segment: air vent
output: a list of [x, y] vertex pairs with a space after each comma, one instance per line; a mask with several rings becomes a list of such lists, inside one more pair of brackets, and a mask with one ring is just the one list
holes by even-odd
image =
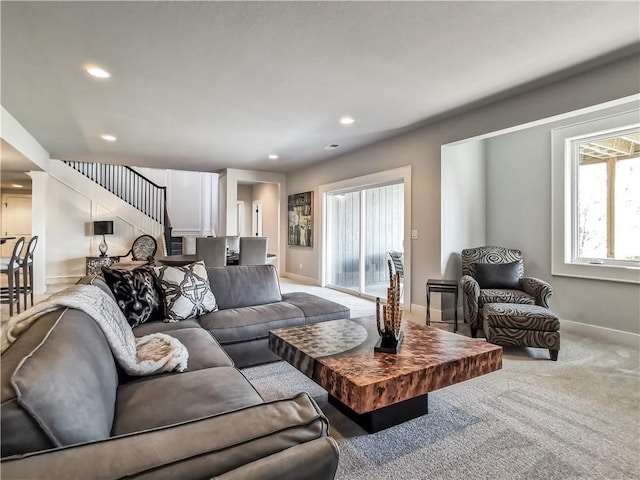
[[331, 145], [324, 146], [323, 149], [328, 150], [332, 150], [336, 149], [340, 147], [340, 145], [336, 144], [329, 144]]

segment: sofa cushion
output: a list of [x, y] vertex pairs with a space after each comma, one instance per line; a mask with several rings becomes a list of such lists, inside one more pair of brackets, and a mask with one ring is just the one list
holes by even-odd
[[150, 320], [161, 320], [165, 318], [165, 310], [160, 288], [157, 284], [157, 280], [152, 268], [144, 266], [130, 270], [120, 270], [101, 267], [106, 282], [112, 291], [117, 303], [130, 325], [134, 327]]
[[[119, 435], [183, 422], [263, 403], [262, 399], [246, 378], [234, 367], [217, 367], [172, 375], [162, 376], [123, 385], [117, 391], [116, 410], [112, 434]], [[220, 432], [211, 432], [211, 435], [220, 435]]]
[[477, 263], [474, 265], [476, 274], [475, 277], [481, 289], [518, 289], [520, 285], [520, 260], [508, 263]]
[[201, 326], [211, 332], [221, 345], [237, 342], [254, 340], [267, 337], [270, 329], [292, 326], [303, 325], [305, 321], [303, 312], [297, 307], [291, 304], [283, 302], [223, 310], [204, 315], [200, 319]]
[[241, 266], [219, 267], [208, 267], [207, 271], [212, 291], [216, 297], [220, 310], [267, 304], [282, 301], [276, 269], [274, 265], [243, 265]]
[[227, 354], [209, 332], [199, 327], [195, 328], [179, 329], [163, 332], [179, 340], [187, 349], [189, 353], [189, 358], [187, 371], [193, 371], [208, 368], [224, 366], [233, 366], [233, 362]]
[[[44, 339], [16, 369], [12, 377], [18, 401], [40, 426], [43, 431], [55, 446], [60, 446], [108, 438], [111, 429], [118, 381], [116, 367], [111, 351], [98, 324], [81, 311], [72, 309], [61, 309], [55, 312], [60, 316]], [[17, 430], [13, 435], [22, 435]], [[29, 334], [30, 328], [23, 336]]]
[[179, 322], [160, 322], [156, 321], [152, 322], [148, 322], [133, 328], [133, 332], [136, 337], [141, 337], [153, 333], [168, 333], [175, 330], [190, 328], [200, 328], [200, 325], [196, 319], [192, 319], [188, 320], [184, 320]]
[[0, 363], [1, 372], [0, 376], [1, 390], [0, 424], [1, 453], [1, 457], [33, 451], [55, 447], [53, 443], [39, 426], [35, 420], [17, 401], [17, 394], [11, 382], [13, 374], [23, 358], [29, 355], [47, 335], [50, 330], [59, 319], [60, 312], [52, 312], [43, 316], [26, 331], [16, 339], [2, 355]]
[[204, 262], [196, 262], [191, 264], [177, 267], [169, 266], [153, 267], [163, 292], [166, 306], [167, 321], [172, 322], [193, 318], [218, 309], [215, 297], [211, 290]]
[[344, 305], [310, 294], [303, 292], [294, 292], [281, 295], [284, 301], [294, 305], [302, 310], [305, 316], [305, 323], [308, 324], [316, 323], [330, 320], [350, 318], [350, 309]]

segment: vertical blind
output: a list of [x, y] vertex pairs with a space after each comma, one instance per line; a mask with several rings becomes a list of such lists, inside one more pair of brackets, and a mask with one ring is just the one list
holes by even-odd
[[[387, 251], [402, 251], [404, 224], [404, 183], [395, 183], [357, 189], [346, 192], [333, 192], [328, 194], [328, 254], [329, 280], [331, 284], [360, 291], [364, 286], [388, 284]], [[364, 266], [364, 277], [361, 278], [361, 265]]]

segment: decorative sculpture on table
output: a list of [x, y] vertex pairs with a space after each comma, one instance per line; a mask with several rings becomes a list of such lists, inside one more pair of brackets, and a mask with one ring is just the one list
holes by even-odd
[[400, 282], [399, 273], [390, 276], [390, 288], [387, 289], [387, 303], [381, 307], [379, 297], [376, 298], [376, 321], [378, 332], [381, 338], [374, 347], [374, 351], [388, 353], [397, 353], [403, 340], [402, 323], [402, 310], [400, 306]]

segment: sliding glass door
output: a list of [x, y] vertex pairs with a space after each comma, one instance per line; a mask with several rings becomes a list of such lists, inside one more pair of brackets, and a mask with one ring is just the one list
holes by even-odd
[[400, 182], [383, 184], [327, 193], [327, 243], [326, 267], [329, 286], [346, 289], [367, 295], [384, 297], [389, 283], [389, 274], [387, 263], [388, 251], [402, 251], [404, 226], [404, 185]]

